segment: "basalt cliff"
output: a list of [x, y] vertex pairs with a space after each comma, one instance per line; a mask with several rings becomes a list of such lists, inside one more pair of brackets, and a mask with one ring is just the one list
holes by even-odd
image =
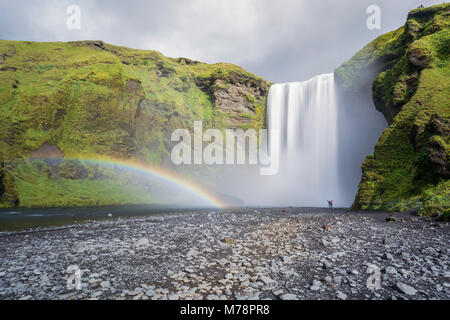
[[426, 8], [413, 10], [409, 13], [406, 24], [399, 29], [381, 36], [366, 46], [351, 59], [336, 70], [336, 77], [346, 96], [358, 97], [372, 95], [375, 106], [387, 119], [389, 127], [382, 135], [377, 144], [373, 155], [368, 156], [362, 167], [363, 174], [353, 209], [403, 211], [418, 208], [423, 214], [449, 215], [450, 205], [450, 124], [450, 68], [449, 64], [450, 52], [450, 3]]

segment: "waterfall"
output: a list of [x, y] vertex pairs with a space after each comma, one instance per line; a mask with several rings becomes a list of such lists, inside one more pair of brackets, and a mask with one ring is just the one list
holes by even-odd
[[254, 171], [246, 167], [230, 169], [220, 180], [223, 192], [241, 199], [249, 206], [279, 206], [322, 207], [327, 206], [327, 200], [334, 200], [335, 205], [341, 207], [350, 207], [354, 199], [361, 177], [361, 165], [368, 154], [372, 154], [375, 145], [383, 130], [387, 128], [387, 123], [382, 114], [376, 110], [372, 100], [370, 86], [357, 95], [341, 92], [335, 82], [334, 74], [323, 74], [304, 82], [276, 84], [271, 87], [268, 98], [266, 123], [268, 129], [279, 129], [278, 137], [269, 134], [269, 147], [279, 151], [280, 168], [278, 174], [273, 176], [260, 176], [259, 166]]
[[280, 171], [276, 182], [279, 190], [285, 189], [287, 192], [278, 195], [278, 201], [304, 206], [325, 206], [327, 200], [335, 200], [339, 198], [338, 164], [338, 109], [335, 89], [334, 74], [322, 74], [308, 81], [273, 85], [269, 91], [267, 110], [267, 121], [268, 129], [279, 129], [279, 139], [273, 136], [269, 137], [269, 144], [271, 149], [277, 144], [280, 151]]

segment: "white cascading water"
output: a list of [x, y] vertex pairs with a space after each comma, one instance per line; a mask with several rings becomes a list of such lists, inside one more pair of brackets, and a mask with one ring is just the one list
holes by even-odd
[[270, 148], [278, 143], [280, 152], [280, 168], [279, 175], [275, 178], [280, 190], [290, 186], [286, 193], [278, 195], [278, 201], [295, 205], [308, 206], [323, 206], [327, 200], [335, 200], [339, 198], [338, 175], [338, 114], [337, 99], [335, 89], [334, 74], [322, 74], [308, 81], [273, 85], [270, 90], [268, 98], [267, 115], [267, 121], [268, 129], [279, 129], [279, 140], [272, 135], [269, 139]]
[[374, 146], [387, 124], [382, 114], [378, 112], [372, 102], [370, 88], [359, 96], [354, 95], [346, 96], [336, 88], [334, 74], [323, 74], [304, 82], [276, 84], [271, 87], [268, 98], [266, 120], [268, 129], [279, 129], [279, 139], [269, 133], [269, 147], [278, 146], [280, 163], [279, 174], [272, 176], [260, 176], [259, 166], [255, 169], [233, 167], [228, 173], [221, 176], [220, 184], [222, 192], [243, 200], [247, 206], [276, 206], [327, 207], [327, 200], [334, 200], [335, 206], [348, 207], [353, 203], [361, 176], [361, 165], [367, 155], [373, 153]]

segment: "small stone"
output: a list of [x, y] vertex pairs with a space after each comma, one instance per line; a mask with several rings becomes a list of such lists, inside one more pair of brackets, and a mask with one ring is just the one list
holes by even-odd
[[151, 297], [155, 295], [156, 295], [156, 294], [155, 290], [149, 289], [147, 290], [146, 290], [145, 294], [147, 295], [145, 296]]
[[282, 300], [297, 300], [297, 295], [293, 294], [283, 294], [285, 295], [281, 295], [280, 298]]
[[91, 284], [96, 284], [101, 280], [99, 279], [93, 278], [89, 280], [88, 283]]
[[103, 294], [103, 292], [101, 291], [96, 291], [92, 293], [91, 296], [91, 297], [96, 298]]
[[250, 287], [257, 289], [264, 284], [260, 283], [262, 282], [258, 282], [256, 283], [252, 283], [251, 282]]
[[101, 287], [104, 288], [109, 288], [111, 285], [109, 281], [102, 281], [100, 284]]
[[265, 283], [263, 284], [270, 285], [274, 283], [276, 282], [272, 279], [266, 276], [262, 275], [260, 275], [259, 277], [259, 281], [260, 280], [263, 282]]
[[140, 294], [139, 294], [133, 297], [132, 299], [135, 300], [140, 300], [143, 295], [142, 293]]
[[414, 296], [417, 292], [417, 290], [416, 289], [401, 282], [397, 282], [397, 284], [396, 285], [399, 290], [405, 294], [412, 296]]
[[148, 239], [144, 238], [141, 238], [136, 244], [136, 246], [140, 247], [144, 247], [149, 245], [150, 244]]
[[309, 288], [313, 291], [317, 291], [320, 290], [322, 283], [320, 281], [316, 280], [314, 280], [312, 286]]
[[394, 217], [395, 216], [390, 216], [386, 218], [386, 222], [403, 222], [403, 219]]
[[385, 273], [388, 274], [392, 274], [390, 275], [397, 274], [397, 271], [395, 267], [389, 266], [385, 268]]
[[392, 254], [390, 253], [385, 253], [383, 257], [383, 259], [390, 261], [394, 260], [394, 258]]
[[143, 292], [143, 288], [137, 287], [139, 288], [137, 288], [133, 291], [128, 292], [127, 294], [130, 296], [135, 296], [141, 294]]
[[400, 270], [400, 271], [402, 275], [404, 278], [408, 278], [410, 274], [410, 271], [403, 269]]
[[46, 286], [50, 286], [51, 284], [50, 285], [50, 280], [47, 275], [48, 274], [43, 274], [41, 277], [40, 281], [40, 285], [45, 287]]
[[337, 291], [336, 294], [337, 292], [337, 297], [341, 300], [345, 300], [347, 299], [347, 295], [341, 292], [342, 291]]
[[283, 295], [284, 291], [280, 289], [280, 290], [275, 291], [272, 293], [276, 296], [280, 296]]
[[224, 242], [229, 245], [237, 244], [237, 240], [231, 237], [228, 237], [224, 239], [223, 242]]

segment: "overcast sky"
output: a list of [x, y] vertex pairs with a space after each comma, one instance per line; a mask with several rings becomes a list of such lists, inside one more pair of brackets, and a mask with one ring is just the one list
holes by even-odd
[[[229, 62], [240, 65], [252, 72], [274, 82], [282, 82], [306, 80], [318, 74], [331, 72], [369, 42], [379, 35], [392, 30], [404, 24], [408, 11], [422, 4], [427, 6], [444, 2], [428, 0], [239, 0], [12, 0], [0, 0], [0, 39], [39, 41], [61, 41], [93, 39], [134, 48], [157, 50], [170, 57], [186, 57], [205, 62]], [[369, 5], [378, 5], [381, 9], [381, 30], [369, 30], [365, 24], [369, 15], [365, 12]], [[81, 30], [69, 30], [66, 25], [69, 14], [65, 13], [70, 4], [78, 5], [81, 10]]]

